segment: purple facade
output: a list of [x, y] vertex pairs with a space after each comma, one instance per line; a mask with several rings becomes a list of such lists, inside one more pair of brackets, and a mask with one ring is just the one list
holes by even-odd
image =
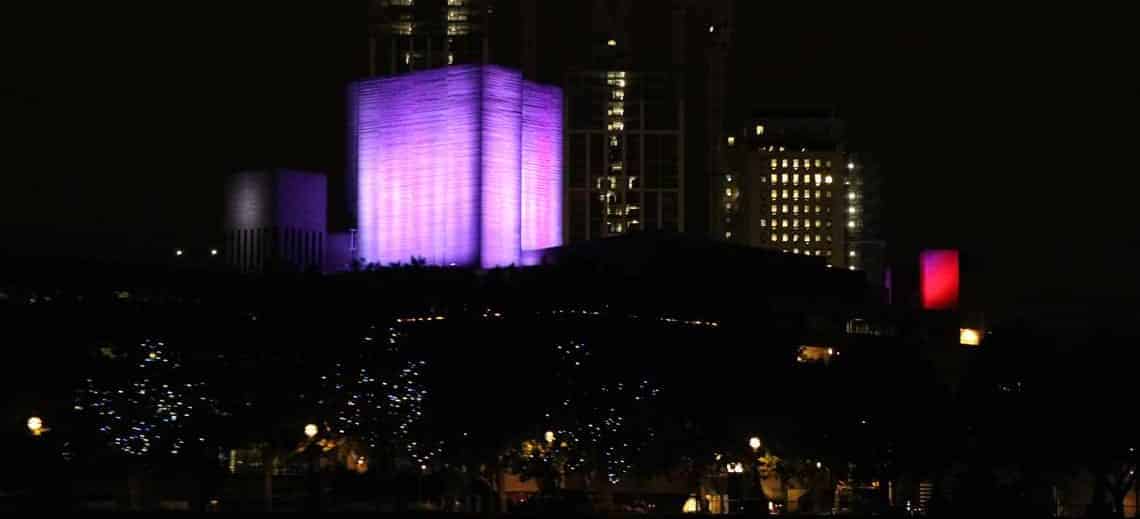
[[425, 258], [429, 264], [491, 267], [528, 264], [537, 250], [561, 245], [562, 98], [560, 89], [525, 82], [519, 72], [492, 66], [456, 66], [361, 82], [352, 87], [351, 139], [353, 138], [359, 255], [366, 262], [406, 262], [415, 257]]

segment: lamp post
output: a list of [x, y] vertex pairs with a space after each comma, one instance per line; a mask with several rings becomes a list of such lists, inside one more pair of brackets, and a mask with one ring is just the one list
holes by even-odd
[[763, 445], [761, 439], [756, 436], [749, 438], [748, 445], [753, 450], [752, 463], [753, 484], [752, 491], [757, 493], [759, 498], [753, 500], [756, 509], [746, 511], [750, 515], [765, 515], [768, 511], [763, 501], [765, 501], [760, 473], [760, 466], [759, 453]]
[[308, 440], [308, 444], [305, 449], [308, 453], [309, 471], [308, 478], [309, 496], [307, 510], [314, 512], [320, 511], [319, 447], [314, 440], [319, 432], [319, 427], [315, 424], [311, 423], [304, 426], [304, 434]]

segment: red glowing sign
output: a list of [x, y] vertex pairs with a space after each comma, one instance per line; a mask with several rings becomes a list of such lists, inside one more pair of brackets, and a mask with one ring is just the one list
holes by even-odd
[[954, 310], [958, 307], [959, 287], [959, 255], [957, 250], [928, 250], [922, 252], [920, 257], [922, 302], [923, 309], [930, 310]]

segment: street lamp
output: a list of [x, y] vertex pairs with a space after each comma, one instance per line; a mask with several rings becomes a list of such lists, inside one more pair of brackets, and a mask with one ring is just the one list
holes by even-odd
[[553, 431], [552, 431], [547, 430], [544, 434], [544, 440], [549, 444], [553, 443], [555, 439], [555, 435]]
[[307, 507], [308, 511], [320, 511], [320, 476], [319, 472], [320, 456], [320, 450], [316, 443], [312, 441], [319, 431], [318, 425], [311, 423], [304, 426], [304, 434], [309, 439], [309, 443], [305, 450], [308, 454], [309, 462], [307, 483], [308, 489], [308, 500]]
[[43, 426], [43, 421], [40, 417], [32, 416], [27, 419], [26, 425], [28, 429], [32, 434], [34, 436], [39, 436], [47, 430]]
[[[748, 444], [752, 449], [754, 454], [752, 461], [752, 473], [754, 481], [753, 492], [759, 492], [759, 497], [763, 497], [762, 481], [760, 475], [760, 461], [757, 457], [762, 444], [761, 438], [754, 436], [749, 439]], [[763, 507], [762, 499], [756, 499], [755, 504], [759, 507]]]

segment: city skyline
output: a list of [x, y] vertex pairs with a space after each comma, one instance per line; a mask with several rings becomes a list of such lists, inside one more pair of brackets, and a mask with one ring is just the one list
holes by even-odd
[[[1056, 200], [1077, 204], [1077, 213], [1104, 214], [1102, 222], [1124, 222], [1123, 190], [1092, 184], [1068, 186], [1039, 179], [1071, 175], [1070, 165], [1105, 163], [1085, 128], [1114, 128], [1103, 116], [1129, 107], [1108, 63], [1121, 47], [1110, 29], [1070, 49], [1050, 31], [1060, 20], [1045, 12], [1015, 40], [1002, 32], [1017, 20], [1010, 13], [994, 12], [989, 20], [973, 20], [966, 12], [940, 17], [901, 12], [902, 25], [880, 11], [805, 18], [803, 12], [771, 10], [765, 14], [805, 23], [762, 23], [769, 31], [748, 31], [747, 54], [734, 57], [733, 91], [754, 89], [757, 104], [831, 104], [850, 124], [853, 148], [874, 151], [885, 175], [886, 235], [893, 261], [904, 263], [923, 248], [950, 246], [963, 250], [963, 277], [988, 288], [983, 293], [962, 293], [1009, 314], [1083, 313], [1088, 302], [1133, 303], [1136, 274], [1117, 259], [1137, 251], [1136, 237], [1115, 232], [1116, 225], [1083, 227], [1079, 219], [1060, 218], [1055, 225], [1040, 225], [1040, 207]], [[190, 234], [221, 206], [220, 180], [226, 172], [271, 165], [339, 172], [344, 170], [343, 102], [346, 82], [366, 75], [367, 21], [362, 4], [318, 7], [251, 3], [235, 10], [206, 3], [170, 16], [174, 8], [148, 7], [163, 24], [139, 24], [113, 6], [77, 6], [72, 17], [50, 16], [33, 8], [13, 15], [27, 22], [5, 37], [16, 39], [8, 49], [36, 49], [13, 55], [14, 75], [3, 91], [5, 141], [11, 144], [16, 197], [5, 202], [3, 225], [47, 254], [112, 253], [138, 235], [136, 248]], [[64, 154], [46, 144], [65, 119], [82, 139], [72, 141]], [[93, 25], [79, 25], [80, 18], [102, 21], [109, 36], [95, 39]], [[1097, 96], [1081, 78], [1100, 77]], [[737, 20], [754, 20], [758, 13], [741, 8]], [[1054, 292], [1041, 289], [1043, 278], [1063, 286]], [[1088, 247], [1061, 239], [1057, 236], [1083, 236]], [[1123, 133], [1110, 131], [1105, 140], [1115, 142]], [[959, 38], [962, 27], [970, 27], [970, 39]]]

